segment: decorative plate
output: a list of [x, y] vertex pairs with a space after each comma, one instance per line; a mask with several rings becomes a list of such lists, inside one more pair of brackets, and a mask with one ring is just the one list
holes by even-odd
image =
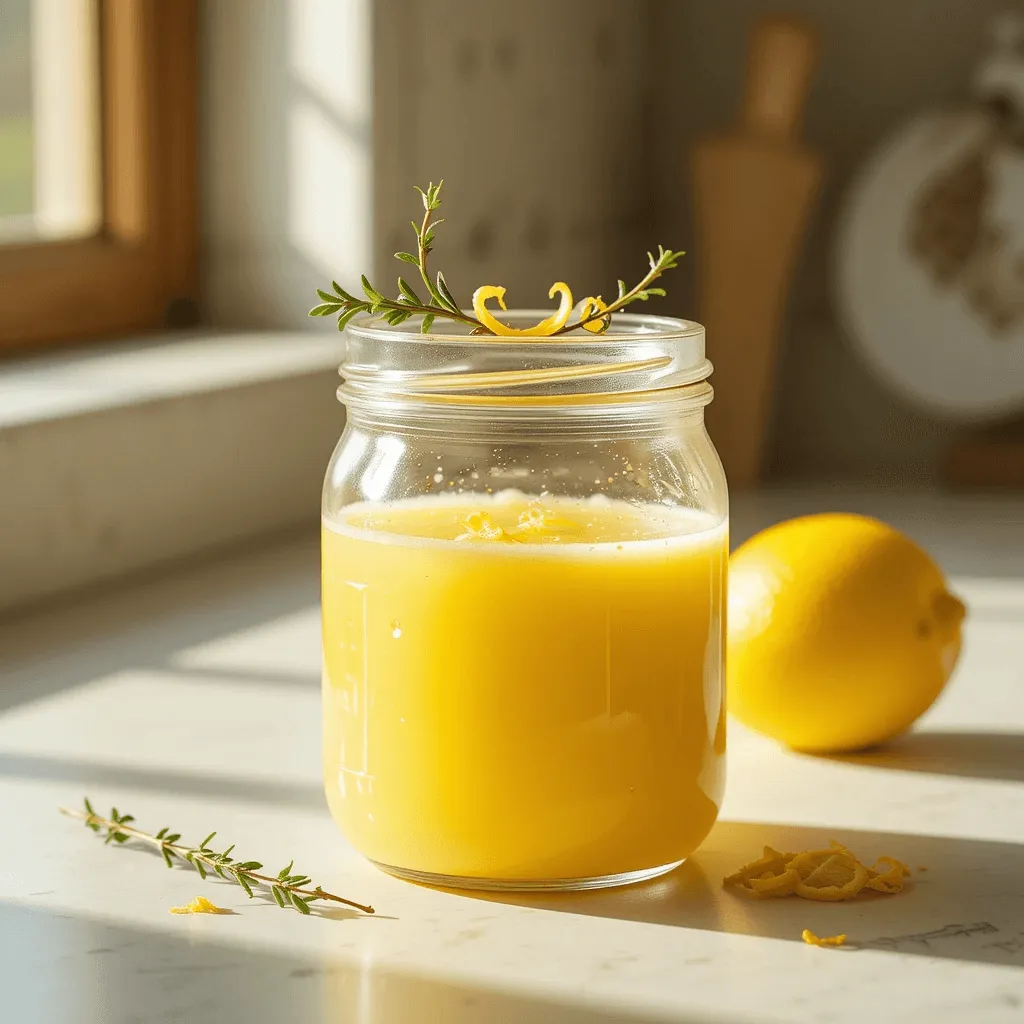
[[967, 421], [995, 421], [1024, 409], [1024, 58], [1020, 23], [1003, 21], [998, 25], [995, 49], [980, 69], [975, 82], [976, 102], [966, 110], [926, 113], [904, 126], [868, 161], [851, 188], [837, 233], [836, 284], [838, 309], [851, 342], [883, 382], [919, 406], [946, 418]]

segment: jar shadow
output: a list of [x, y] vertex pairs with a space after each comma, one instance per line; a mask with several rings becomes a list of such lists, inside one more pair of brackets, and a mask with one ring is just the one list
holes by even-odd
[[[822, 935], [844, 933], [849, 937], [845, 952], [868, 949], [995, 964], [1024, 966], [1024, 846], [1011, 843], [881, 832], [818, 829], [768, 823], [720, 821], [700, 850], [681, 867], [661, 878], [629, 887], [592, 892], [547, 894], [460, 893], [468, 898], [557, 912], [801, 942], [804, 928]], [[826, 847], [832, 839], [838, 840], [869, 864], [882, 855], [895, 857], [911, 866], [911, 879], [900, 894], [869, 893], [843, 903], [821, 903], [796, 898], [758, 899], [722, 886], [722, 878], [759, 857], [765, 845], [793, 852]]]

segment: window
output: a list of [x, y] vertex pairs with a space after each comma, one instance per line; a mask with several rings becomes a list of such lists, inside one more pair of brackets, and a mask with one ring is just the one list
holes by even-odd
[[197, 0], [1, 0], [0, 5], [0, 347], [84, 338], [189, 321], [195, 313], [197, 220], [195, 173]]

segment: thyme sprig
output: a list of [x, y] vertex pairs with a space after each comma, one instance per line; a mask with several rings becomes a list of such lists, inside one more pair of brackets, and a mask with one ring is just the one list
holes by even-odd
[[642, 280], [632, 288], [627, 290], [625, 283], [622, 279], [617, 280], [618, 292], [617, 298], [604, 309], [596, 308], [586, 316], [555, 331], [553, 335], [563, 334], [597, 320], [603, 321], [602, 334], [610, 326], [612, 314], [637, 300], [646, 301], [652, 296], [666, 296], [666, 291], [662, 288], [649, 286], [667, 270], [675, 268], [680, 258], [685, 255], [685, 251], [674, 251], [659, 245], [657, 256], [648, 251], [649, 270]]
[[310, 310], [309, 316], [337, 316], [338, 329], [342, 330], [355, 315], [362, 312], [381, 315], [382, 319], [395, 327], [414, 315], [421, 315], [420, 333], [429, 333], [435, 318], [440, 317], [465, 323], [489, 333], [477, 319], [463, 312], [452, 295], [442, 272], [438, 271], [435, 280], [431, 279], [427, 264], [429, 255], [432, 251], [436, 227], [444, 221], [434, 216], [440, 205], [440, 193], [444, 179], [435, 186], [432, 182], [425, 191], [417, 187], [423, 201], [424, 215], [420, 223], [411, 222], [416, 238], [416, 253], [398, 252], [394, 254], [398, 260], [416, 266], [431, 301], [424, 301], [404, 277], [398, 276], [398, 296], [394, 299], [388, 298], [371, 284], [365, 274], [360, 278], [365, 300], [352, 295], [333, 280], [334, 294], [318, 288], [317, 293], [322, 302]]
[[106, 832], [105, 843], [123, 844], [133, 839], [159, 848], [168, 869], [173, 868], [175, 861], [188, 862], [204, 880], [211, 874], [238, 884], [249, 898], [253, 898], [257, 888], [267, 888], [281, 908], [292, 907], [304, 916], [310, 914], [310, 904], [318, 900], [339, 903], [367, 914], [375, 914], [373, 907], [355, 902], [326, 891], [318, 885], [311, 888], [311, 877], [293, 871], [294, 859], [275, 876], [262, 873], [263, 864], [257, 861], [241, 861], [231, 856], [234, 844], [219, 853], [210, 846], [217, 833], [212, 831], [197, 847], [180, 843], [181, 835], [164, 826], [155, 835], [145, 832], [130, 824], [136, 819], [130, 814], [121, 814], [113, 807], [108, 818], [96, 813], [89, 800], [84, 798], [84, 811], [65, 807], [58, 808], [62, 814], [84, 821], [87, 827], [98, 833]]
[[[432, 252], [436, 229], [444, 220], [435, 216], [440, 204], [443, 179], [436, 184], [430, 183], [426, 190], [416, 187], [421, 196], [424, 212], [421, 222], [410, 221], [416, 240], [415, 252], [395, 252], [395, 259], [417, 267], [428, 297], [424, 300], [401, 274], [397, 280], [398, 295], [391, 299], [371, 284], [365, 274], [361, 276], [362, 297], [351, 294], [336, 281], [331, 281], [332, 291], [316, 289], [320, 301], [308, 314], [313, 317], [337, 316], [338, 331], [343, 330], [352, 318], [361, 313], [376, 315], [394, 327], [417, 315], [421, 316], [420, 333], [429, 334], [436, 319], [445, 319], [470, 325], [472, 335], [493, 335], [493, 331], [459, 306], [441, 271], [432, 276], [428, 266], [428, 256]], [[592, 299], [582, 304], [582, 316], [552, 332], [553, 337], [599, 321], [601, 334], [610, 326], [613, 314], [635, 301], [646, 301], [653, 295], [665, 296], [665, 289], [650, 286], [666, 271], [675, 267], [683, 252], [670, 250], [659, 245], [657, 255], [648, 252], [649, 270], [638, 284], [628, 290], [623, 280], [618, 280], [618, 295], [612, 303], [606, 304]]]

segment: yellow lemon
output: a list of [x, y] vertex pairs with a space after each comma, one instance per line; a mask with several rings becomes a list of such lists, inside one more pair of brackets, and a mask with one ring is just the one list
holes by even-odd
[[850, 514], [824, 514], [790, 520], [763, 531], [738, 548], [730, 558], [727, 646], [727, 689], [729, 710], [743, 723], [795, 749], [821, 753], [847, 751], [878, 744], [904, 731], [937, 699], [959, 656], [964, 605], [947, 590], [940, 570], [924, 551], [898, 531], [874, 519]]

